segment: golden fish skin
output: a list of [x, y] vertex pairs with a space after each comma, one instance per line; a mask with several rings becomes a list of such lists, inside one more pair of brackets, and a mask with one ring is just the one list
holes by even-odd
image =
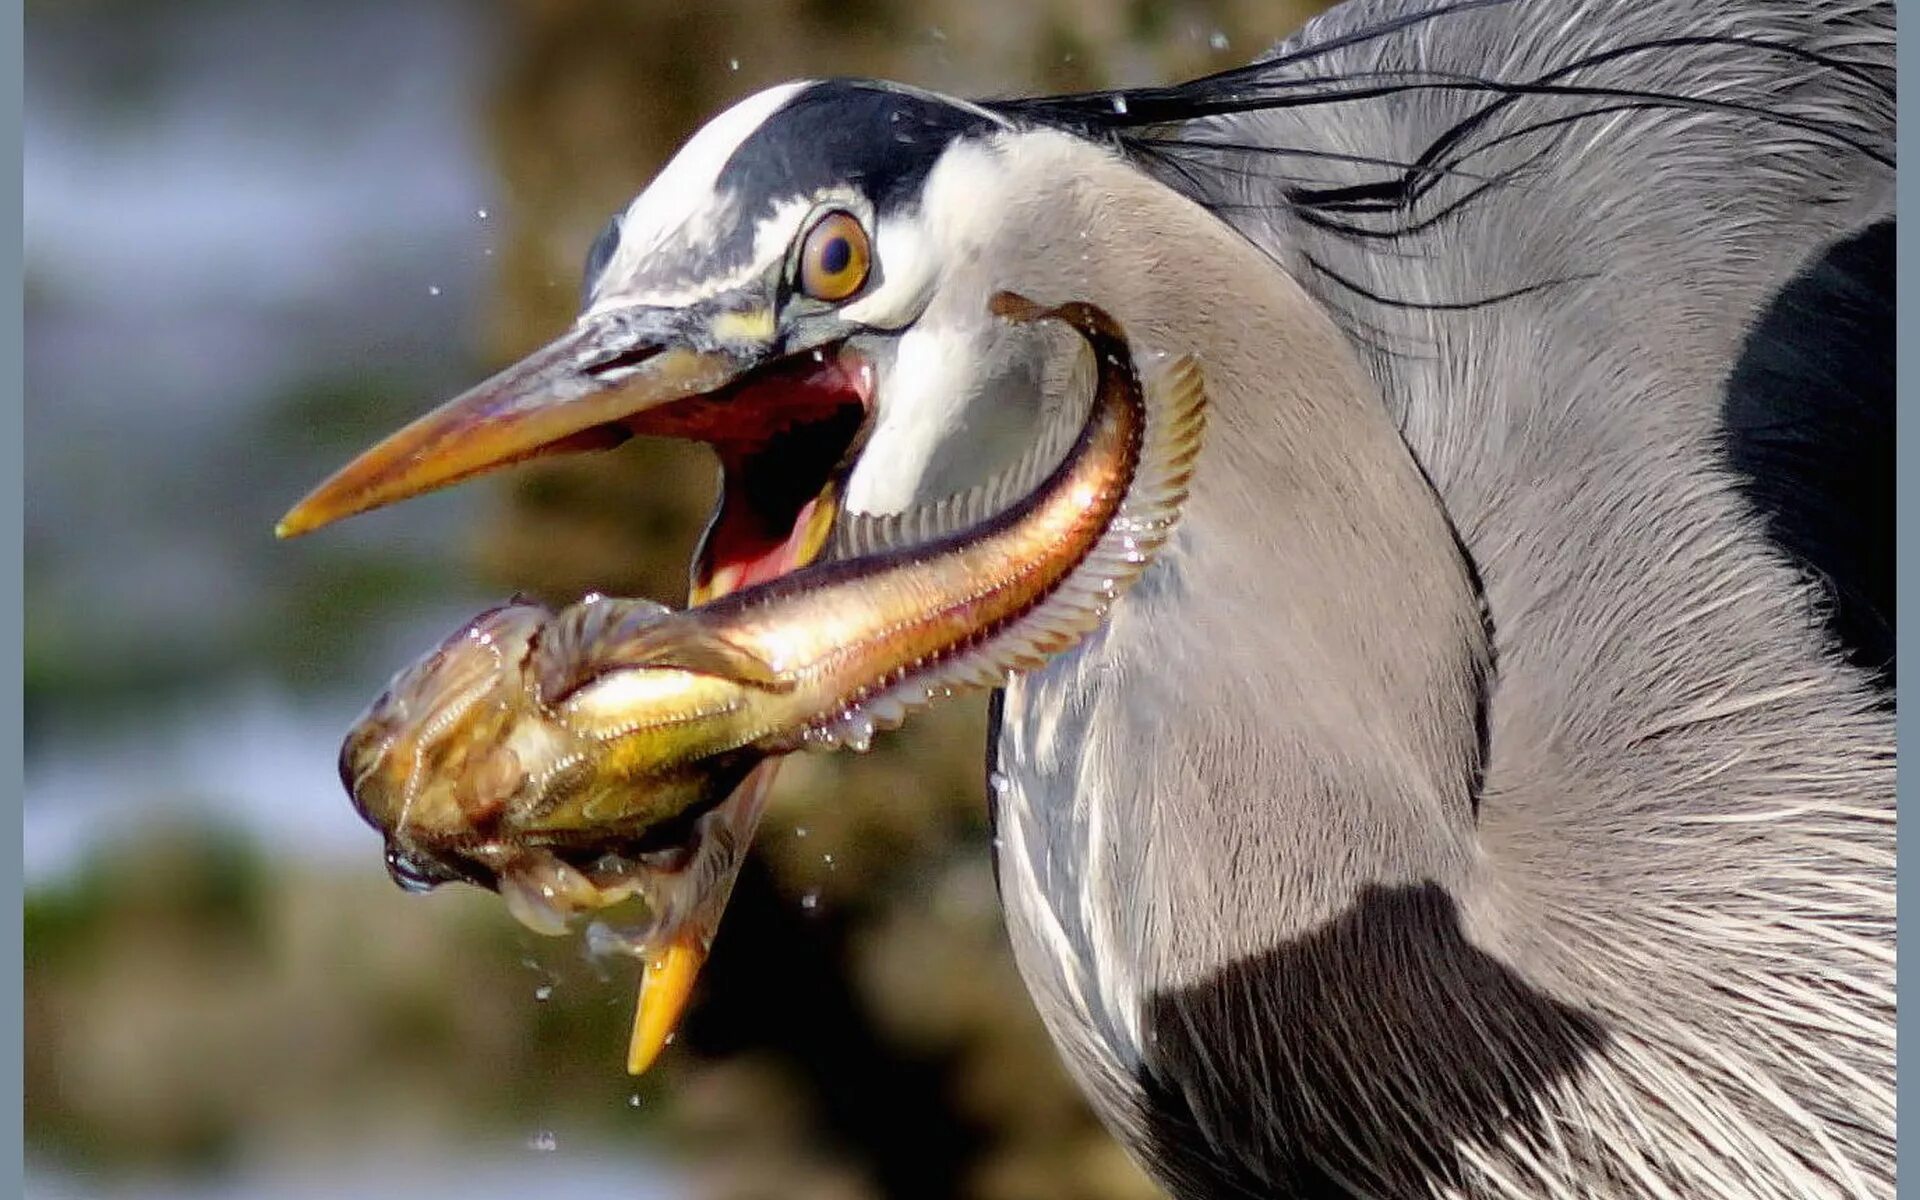
[[[533, 902], [588, 908], [628, 894], [638, 855], [674, 849], [695, 818], [725, 797], [761, 758], [807, 745], [864, 747], [874, 729], [897, 725], [909, 711], [957, 689], [1000, 685], [1010, 672], [1035, 667], [1082, 637], [1140, 572], [1176, 523], [1204, 425], [1204, 393], [1191, 360], [1177, 359], [1161, 373], [1154, 412], [1124, 334], [1109, 316], [1085, 303], [1046, 309], [1003, 293], [995, 310], [1012, 320], [1064, 320], [1094, 352], [1097, 380], [1093, 404], [1072, 448], [1042, 483], [1003, 512], [903, 549], [889, 518], [865, 518], [874, 553], [806, 568], [680, 613], [645, 602], [590, 598], [557, 614], [521, 601], [485, 612], [399, 676], [350, 733], [342, 754], [342, 776], [364, 818], [387, 835], [395, 878], [430, 883], [458, 877], [487, 885], [538, 876]], [[969, 497], [955, 497], [944, 515], [958, 519], [973, 514]]]
[[[605, 770], [606, 742], [572, 728], [537, 697], [531, 668], [538, 638], [556, 619], [551, 609], [518, 600], [481, 613], [398, 676], [355, 724], [341, 748], [341, 778], [363, 818], [389, 838], [389, 864], [400, 883], [423, 887], [461, 877], [491, 887], [495, 874], [540, 850], [568, 852], [568, 858], [591, 858], [596, 847], [636, 839], [680, 813], [702, 811], [725, 796], [760, 756], [743, 754], [736, 768], [723, 754], [670, 758], [661, 768], [638, 777]], [[667, 610], [646, 601], [597, 601], [633, 617], [662, 616]], [[722, 691], [709, 676], [691, 679], [695, 691]]]

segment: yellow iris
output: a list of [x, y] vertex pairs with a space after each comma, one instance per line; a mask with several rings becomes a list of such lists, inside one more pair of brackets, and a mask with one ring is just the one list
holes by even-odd
[[823, 216], [807, 233], [800, 260], [800, 288], [808, 297], [825, 302], [838, 302], [852, 296], [866, 282], [871, 262], [870, 244], [865, 230], [855, 217], [843, 211], [834, 211]]

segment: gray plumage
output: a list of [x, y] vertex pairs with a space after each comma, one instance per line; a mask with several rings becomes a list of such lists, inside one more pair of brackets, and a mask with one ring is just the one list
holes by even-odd
[[[1884, 1197], [1893, 1181], [1893, 730], [1880, 698], [1823, 633], [1818, 584], [1777, 550], [1725, 464], [1719, 420], [1729, 375], [1763, 307], [1826, 246], [1892, 214], [1892, 167], [1778, 117], [1800, 118], [1892, 155], [1891, 14], [1883, 4], [1531, 4], [1459, 12], [1308, 60], [1298, 72], [1367, 80], [1411, 70], [1526, 81], [1609, 46], [1669, 40], [1571, 77], [1581, 83], [1747, 104], [1754, 112], [1652, 106], [1589, 117], [1499, 144], [1498, 135], [1604, 103], [1584, 96], [1537, 96], [1496, 115], [1469, 145], [1489, 145], [1407, 211], [1352, 220], [1363, 229], [1416, 224], [1506, 171], [1498, 190], [1398, 239], [1327, 230], [1279, 201], [1280, 184], [1329, 188], [1379, 175], [1366, 161], [1409, 162], [1489, 97], [1434, 92], [1197, 121], [1157, 169], [1164, 183], [1217, 212], [1268, 256], [1133, 222], [1132, 185], [1076, 173], [1083, 188], [1108, 188], [1092, 254], [1153, 258], [1097, 299], [1176, 346], [1204, 345], [1216, 428], [1178, 544], [1092, 645], [1006, 693], [995, 783], [1003, 887], [1019, 961], [1070, 1064], [1108, 1120], [1179, 1195]], [[1343, 6], [1277, 52], [1329, 42], [1407, 11], [1382, 3]], [[1491, 644], [1483, 636], [1472, 575], [1483, 585]]]
[[[921, 529], [914, 510], [975, 486], [1005, 500], [1041, 467], [1086, 383], [1070, 337], [989, 316], [995, 293], [1095, 303], [1120, 319], [1141, 363], [1195, 358], [1210, 400], [1207, 435], [1177, 534], [1089, 640], [1001, 692], [990, 763], [997, 864], [1016, 960], [1069, 1066], [1111, 1129], [1176, 1196], [1827, 1198], [1893, 1194], [1893, 767], [1890, 506], [1894, 14], [1886, 0], [1354, 0], [1251, 67], [1172, 87], [976, 104], [866, 80], [794, 83], [747, 98], [704, 128], [596, 244], [575, 329], [352, 464], [282, 522], [291, 532], [583, 436], [593, 445], [690, 400], [663, 430], [734, 441], [720, 514], [778, 534], [831, 492], [871, 530]], [[806, 287], [806, 246], [828, 223], [857, 229], [872, 266], [843, 288]], [[859, 415], [822, 432], [780, 389], [810, 374]], [[777, 485], [755, 499], [740, 484], [767, 470]]]

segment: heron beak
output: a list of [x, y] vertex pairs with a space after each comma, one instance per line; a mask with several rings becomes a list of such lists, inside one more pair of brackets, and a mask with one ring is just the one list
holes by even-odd
[[720, 505], [696, 555], [689, 598], [695, 604], [790, 571], [818, 557], [838, 512], [839, 490], [870, 425], [873, 371], [859, 353], [840, 341], [776, 355], [775, 323], [767, 304], [741, 292], [678, 309], [636, 307], [589, 314], [559, 339], [392, 435], [344, 467], [289, 511], [276, 527], [281, 538], [303, 534], [344, 518], [535, 457], [610, 448], [637, 434], [699, 440], [714, 446], [724, 470]]
[[[348, 464], [292, 508], [276, 527], [281, 538], [305, 534], [335, 521], [536, 457], [612, 447], [637, 434], [705, 440], [716, 448], [724, 472], [719, 506], [697, 553], [688, 595], [694, 605], [804, 566], [822, 553], [838, 510], [840, 487], [864, 439], [872, 409], [872, 369], [842, 341], [776, 357], [772, 309], [737, 294], [681, 309], [629, 308], [590, 314], [555, 341], [387, 438]], [[639, 1074], [657, 1058], [684, 1012], [765, 804], [776, 763], [765, 762], [708, 817], [695, 864], [670, 911], [638, 952], [645, 962], [629, 1054], [629, 1069]]]
[[589, 315], [552, 343], [410, 424], [356, 458], [301, 500], [277, 523], [279, 537], [298, 536], [353, 515], [542, 455], [612, 447], [637, 432], [681, 433], [668, 411], [676, 402], [713, 393], [766, 359], [769, 338], [727, 338], [722, 335], [760, 326], [770, 335], [772, 319], [706, 304], [682, 309], [636, 308]]
[[627, 1059], [628, 1073], [639, 1076], [651, 1067], [668, 1044], [691, 999], [696, 982], [769, 799], [780, 759], [760, 762], [728, 799], [705, 817], [695, 863], [686, 870], [688, 882], [678, 893], [687, 905], [685, 912], [670, 913], [647, 944]]

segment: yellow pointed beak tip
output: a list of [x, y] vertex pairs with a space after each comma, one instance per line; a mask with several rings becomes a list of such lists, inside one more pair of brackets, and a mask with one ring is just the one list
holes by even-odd
[[322, 514], [315, 514], [309, 502], [310, 498], [298, 503], [284, 513], [274, 525], [275, 538], [283, 540], [302, 536], [331, 522]]
[[641, 981], [627, 1060], [627, 1069], [630, 1075], [642, 1075], [655, 1063], [669, 1041], [691, 998], [694, 984], [706, 952], [693, 941], [676, 939], [648, 958]]

